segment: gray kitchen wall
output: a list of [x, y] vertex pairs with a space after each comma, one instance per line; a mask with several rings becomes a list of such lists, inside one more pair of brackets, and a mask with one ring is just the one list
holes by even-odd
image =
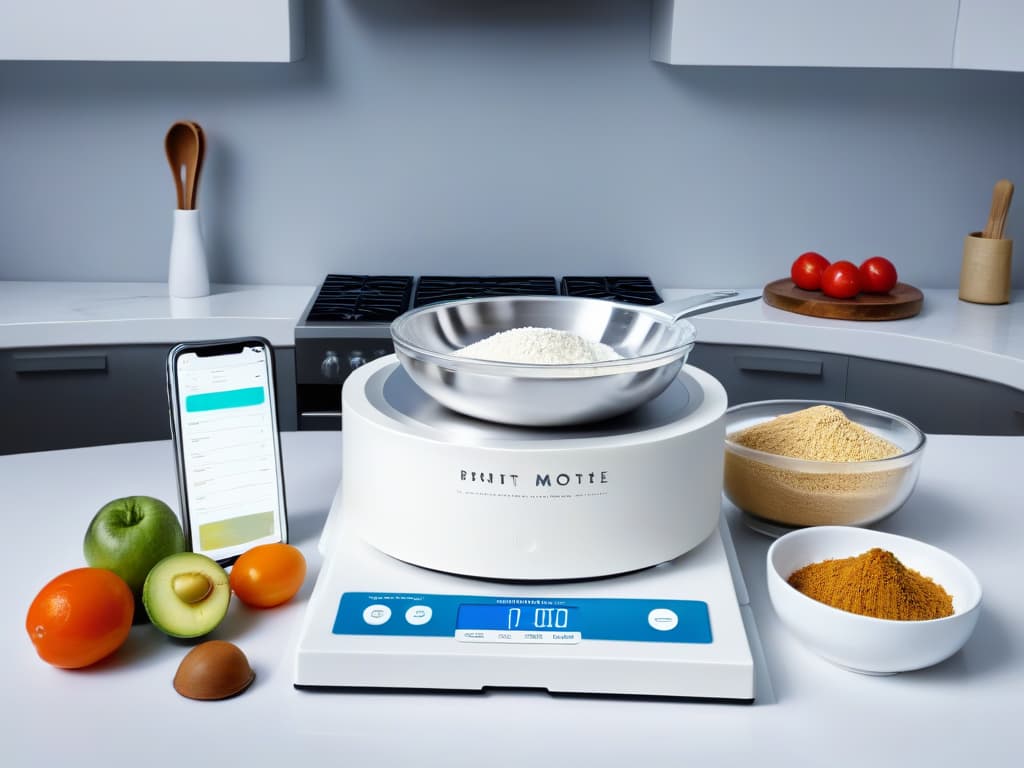
[[[895, 262], [903, 279], [924, 287], [956, 286], [963, 234], [984, 225], [994, 181], [1005, 176], [1024, 186], [1024, 74], [950, 71], [668, 67], [649, 59], [650, 6], [642, 0], [314, 0], [308, 3], [306, 60], [287, 65], [0, 62], [0, 280], [165, 281], [174, 193], [161, 142], [170, 123], [185, 116], [203, 123], [210, 147], [199, 197], [215, 281], [313, 285], [327, 272], [515, 274], [648, 273], [662, 286], [757, 285], [786, 274], [791, 259], [812, 248], [833, 259], [885, 255]], [[1024, 241], [1024, 199], [1010, 216], [1009, 235]], [[1024, 287], [1023, 249], [1013, 279]]]

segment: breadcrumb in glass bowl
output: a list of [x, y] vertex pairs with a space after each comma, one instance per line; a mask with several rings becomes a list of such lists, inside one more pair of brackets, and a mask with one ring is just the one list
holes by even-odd
[[821, 525], [868, 526], [899, 510], [915, 488], [926, 438], [912, 422], [894, 414], [860, 405], [830, 401], [794, 400], [769, 400], [736, 405], [727, 410], [723, 487], [726, 497], [744, 513], [744, 521], [753, 529], [775, 537], [797, 528]]

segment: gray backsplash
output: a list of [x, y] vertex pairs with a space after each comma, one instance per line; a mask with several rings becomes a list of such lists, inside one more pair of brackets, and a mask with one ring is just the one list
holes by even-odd
[[[174, 194], [161, 143], [170, 122], [186, 116], [204, 124], [209, 144], [199, 199], [215, 281], [315, 284], [327, 271], [397, 273], [648, 273], [662, 286], [756, 285], [784, 275], [793, 256], [812, 247], [834, 259], [886, 255], [896, 263], [903, 279], [924, 287], [956, 286], [963, 234], [984, 225], [994, 180], [1004, 176], [1024, 184], [1024, 74], [946, 71], [667, 67], [649, 60], [650, 4], [636, 0], [315, 0], [309, 3], [307, 58], [292, 65], [0, 62], [0, 139], [4, 160], [0, 183], [0, 280], [165, 280]], [[1024, 216], [1011, 210], [1008, 236], [1024, 236]], [[1024, 269], [1016, 269], [1014, 285], [1024, 286]]]

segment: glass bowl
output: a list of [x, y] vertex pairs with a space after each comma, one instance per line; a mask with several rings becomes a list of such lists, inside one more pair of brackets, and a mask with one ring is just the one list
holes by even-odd
[[[903, 505], [915, 487], [926, 437], [913, 423], [899, 416], [869, 407], [841, 402], [802, 400], [769, 400], [736, 405], [727, 410], [723, 488], [727, 499], [744, 513], [744, 521], [752, 528], [768, 535], [778, 536], [797, 528], [822, 525], [868, 526], [893, 513]], [[765, 421], [818, 405], [828, 405], [840, 410], [852, 421], [897, 446], [901, 452], [890, 458], [866, 461], [818, 461], [793, 458], [765, 452], [738, 444], [731, 439], [738, 432]]]

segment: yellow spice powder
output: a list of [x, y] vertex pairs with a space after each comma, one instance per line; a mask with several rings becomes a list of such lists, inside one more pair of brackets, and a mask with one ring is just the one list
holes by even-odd
[[903, 564], [892, 552], [879, 548], [873, 548], [856, 557], [827, 560], [805, 566], [789, 576], [788, 583], [811, 598], [841, 610], [882, 619], [912, 621], [942, 618], [953, 614], [952, 598], [940, 584]]

